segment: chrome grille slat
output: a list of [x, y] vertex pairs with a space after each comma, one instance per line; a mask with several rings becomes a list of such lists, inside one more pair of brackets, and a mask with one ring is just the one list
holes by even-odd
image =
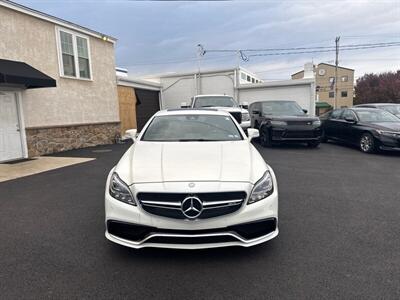
[[179, 202], [168, 202], [158, 201], [142, 200], [141, 203], [147, 205], [154, 205], [169, 206], [173, 206], [180, 207], [181, 205], [181, 203]]
[[244, 199], [234, 199], [234, 200], [216, 201], [211, 201], [203, 203], [203, 207], [214, 206], [226, 204], [232, 205], [236, 204], [240, 204], [243, 200]]

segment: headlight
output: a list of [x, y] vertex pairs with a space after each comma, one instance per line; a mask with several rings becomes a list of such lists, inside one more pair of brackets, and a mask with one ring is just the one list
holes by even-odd
[[249, 113], [242, 113], [242, 121], [249, 121], [250, 120], [250, 116]]
[[400, 132], [395, 132], [380, 130], [376, 130], [377, 133], [381, 135], [392, 137], [400, 136]]
[[287, 123], [286, 121], [280, 121], [272, 120], [270, 121], [271, 125], [283, 126], [288, 124]]
[[312, 124], [316, 126], [320, 126], [321, 125], [321, 121], [319, 120], [315, 120], [315, 122], [314, 120]]
[[117, 174], [118, 173], [113, 173], [111, 179], [110, 178], [109, 192], [111, 196], [117, 200], [136, 206], [136, 204], [134, 200], [131, 192], [127, 184], [122, 181]]
[[249, 204], [256, 202], [265, 198], [272, 194], [273, 190], [273, 182], [272, 177], [269, 171], [266, 171], [262, 178], [256, 183], [251, 193], [248, 203]]

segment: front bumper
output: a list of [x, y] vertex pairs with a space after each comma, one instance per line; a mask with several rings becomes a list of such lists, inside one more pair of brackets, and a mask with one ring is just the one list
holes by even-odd
[[382, 135], [378, 135], [375, 137], [379, 140], [380, 144], [379, 147], [381, 150], [396, 151], [400, 151], [400, 134], [396, 134], [392, 136]]
[[253, 222], [222, 228], [203, 230], [179, 230], [163, 229], [109, 220], [107, 226], [106, 236], [109, 240], [122, 245], [134, 248], [154, 247], [165, 248], [188, 249], [198, 249], [222, 247], [233, 246], [240, 246], [247, 247], [259, 244], [267, 241], [277, 236], [279, 231], [277, 225], [277, 219], [271, 218]]
[[[140, 205], [134, 206], [119, 201], [110, 196], [107, 188], [105, 195], [106, 230], [105, 234], [106, 238], [113, 242], [129, 247], [136, 248], [152, 247], [186, 249], [199, 249], [232, 246], [239, 246], [248, 247], [268, 241], [278, 235], [278, 190], [275, 176], [271, 170], [274, 183], [274, 191], [269, 197], [247, 206], [247, 198], [238, 211], [228, 214], [212, 218], [191, 220], [185, 219], [174, 219], [151, 214], [145, 211]], [[213, 183], [201, 182], [196, 182], [196, 188], [200, 189], [192, 192], [197, 193], [207, 187], [214, 191], [221, 190], [242, 190], [247, 191], [249, 196], [252, 187], [250, 183], [230, 182], [217, 182]], [[135, 192], [148, 190], [159, 191], [177, 190], [182, 186], [187, 186], [187, 183], [163, 183], [159, 184], [149, 184], [135, 185]], [[254, 235], [248, 235], [238, 229], [238, 225], [243, 226], [250, 223], [258, 222], [263, 220], [273, 220], [274, 226], [263, 226], [267, 229]], [[128, 234], [124, 233], [112, 227], [115, 223], [127, 224]], [[107, 187], [109, 182], [108, 178]]]

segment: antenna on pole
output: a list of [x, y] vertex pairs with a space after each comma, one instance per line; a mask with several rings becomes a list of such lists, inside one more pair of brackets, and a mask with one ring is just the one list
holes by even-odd
[[204, 56], [206, 52], [202, 44], [198, 44], [197, 47], [197, 55], [198, 61], [197, 59], [198, 65], [198, 70], [200, 74], [200, 66], [202, 57]]
[[201, 94], [201, 60], [203, 56], [204, 56], [206, 52], [202, 44], [198, 44], [197, 47], [197, 55], [198, 61], [197, 59], [198, 69], [197, 81], [196, 84], [197, 94]]

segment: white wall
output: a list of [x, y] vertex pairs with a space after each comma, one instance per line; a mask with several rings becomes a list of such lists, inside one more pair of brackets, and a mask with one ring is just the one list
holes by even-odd
[[195, 81], [195, 75], [191, 76], [177, 77], [165, 77], [160, 79], [162, 87], [162, 109], [179, 108], [182, 102], [190, 103], [193, 96], [200, 94], [224, 94], [236, 97], [233, 80], [234, 76], [233, 71], [229, 73], [205, 74], [201, 76], [201, 82], [197, 79]]
[[57, 80], [57, 87], [25, 90], [22, 94], [22, 104], [26, 127], [35, 127], [65, 125], [86, 123], [119, 122], [119, 116], [114, 57], [114, 48], [113, 43], [89, 36], [93, 80], [68, 79], [60, 76], [57, 48], [55, 24], [3, 7], [0, 7], [0, 58], [25, 62], [42, 72]]
[[234, 88], [234, 71], [222, 73], [203, 74], [201, 80], [201, 91], [200, 91], [194, 75], [190, 76], [174, 77], [165, 77], [160, 79], [162, 87], [162, 109], [179, 108], [182, 102], [190, 103], [192, 97], [198, 94], [224, 94], [232, 96], [240, 103], [247, 102], [250, 104], [255, 101], [278, 100], [295, 100], [303, 109], [307, 109], [310, 115], [315, 115], [315, 84], [314, 79], [304, 79], [280, 81], [255, 84], [246, 84], [242, 85], [237, 89]]
[[239, 93], [240, 103], [247, 102], [250, 104], [257, 101], [288, 100], [292, 100], [297, 102], [303, 109], [307, 109], [310, 115], [315, 115], [315, 103], [314, 99], [313, 88], [314, 84], [310, 83], [302, 85], [298, 85], [272, 86], [268, 86], [256, 88], [240, 88]]

